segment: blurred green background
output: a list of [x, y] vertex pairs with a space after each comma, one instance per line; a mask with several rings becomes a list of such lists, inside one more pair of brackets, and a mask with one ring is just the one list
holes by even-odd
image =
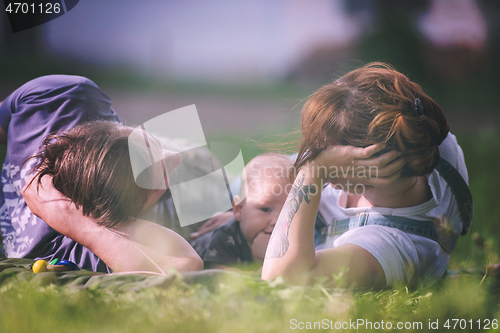
[[[72, 74], [85, 76], [93, 80], [111, 96], [114, 108], [129, 125], [137, 125], [165, 112], [195, 103], [208, 141], [229, 141], [239, 143], [246, 162], [262, 151], [252, 140], [276, 142], [284, 139], [279, 135], [298, 129], [300, 109], [307, 96], [322, 85], [367, 62], [382, 61], [390, 63], [422, 86], [424, 90], [442, 106], [464, 152], [475, 202], [475, 224], [473, 230], [489, 236], [498, 251], [500, 205], [496, 191], [500, 178], [496, 171], [500, 162], [500, 62], [500, 2], [493, 0], [426, 0], [402, 2], [393, 0], [320, 1], [312, 3], [297, 1], [279, 1], [272, 5], [264, 1], [236, 4], [216, 0], [209, 5], [199, 2], [200, 9], [172, 2], [146, 1], [147, 6], [136, 8], [134, 4], [111, 0], [105, 4], [82, 3], [56, 20], [28, 30], [12, 33], [7, 16], [0, 15], [0, 95], [5, 97], [19, 85], [38, 76], [50, 74]], [[473, 247], [470, 237], [464, 237], [454, 255], [462, 262], [470, 259]], [[154, 60], [140, 61], [141, 53], [133, 53], [137, 43], [145, 39], [150, 41]], [[296, 55], [292, 60], [279, 51], [280, 45]], [[161, 15], [175, 23], [171, 26], [164, 25]], [[475, 258], [474, 263], [484, 262], [485, 258]], [[303, 39], [292, 39], [302, 32]], [[283, 16], [292, 22], [283, 23]], [[159, 44], [168, 50], [162, 53]], [[335, 26], [335, 20], [345, 24]], [[247, 53], [238, 52], [238, 46]]]
[[[390, 63], [422, 86], [424, 90], [442, 106], [464, 152], [475, 203], [475, 226], [471, 229], [491, 238], [493, 248], [498, 252], [500, 209], [497, 190], [500, 180], [497, 170], [500, 160], [500, 2], [493, 0], [423, 0], [404, 2], [392, 0], [324, 0], [312, 3], [300, 1], [278, 1], [273, 4], [263, 1], [232, 3], [217, 0], [208, 5], [196, 0], [189, 6], [170, 1], [146, 0], [143, 14], [134, 11], [134, 4], [111, 0], [105, 3], [83, 2], [60, 18], [46, 24], [13, 34], [6, 16], [0, 17], [0, 99], [31, 78], [49, 74], [72, 74], [85, 76], [93, 80], [111, 96], [115, 109], [129, 125], [137, 125], [165, 112], [195, 103], [208, 141], [229, 141], [239, 143], [246, 162], [262, 151], [252, 140], [274, 142], [284, 139], [279, 135], [298, 129], [300, 108], [306, 97], [322, 85], [367, 62], [382, 61]], [[470, 236], [461, 239], [451, 265], [477, 265], [486, 263], [485, 256], [475, 252]], [[281, 47], [294, 54], [294, 58], [287, 58]], [[137, 49], [148, 49], [146, 59]]]
[[[287, 141], [285, 134], [298, 129], [300, 109], [306, 98], [319, 87], [368, 62], [383, 61], [390, 63], [422, 86], [427, 93], [441, 105], [464, 153], [475, 207], [474, 226], [468, 235], [461, 238], [450, 260], [449, 269], [484, 268], [487, 263], [500, 262], [500, 209], [498, 189], [500, 180], [500, 2], [496, 0], [297, 0], [211, 1], [193, 0], [184, 2], [151, 0], [136, 2], [109, 0], [105, 1], [80, 1], [77, 6], [58, 19], [25, 31], [12, 34], [7, 16], [0, 14], [0, 100], [26, 81], [46, 74], [66, 74], [83, 75], [94, 81], [110, 95], [115, 109], [129, 125], [137, 125], [165, 112], [195, 103], [208, 141], [231, 141], [241, 146], [245, 162], [264, 150], [254, 140], [273, 143]], [[237, 276], [213, 285], [187, 285], [179, 283], [166, 289], [147, 288], [142, 290], [113, 289], [106, 285], [83, 289], [60, 286], [62, 280], [32, 279], [32, 273], [6, 263], [0, 276], [0, 332], [45, 332], [52, 330], [71, 332], [227, 332], [231, 331], [270, 332], [286, 331], [291, 317], [308, 322], [325, 318], [342, 321], [359, 318], [372, 320], [419, 321], [440, 320], [440, 329], [451, 318], [473, 320], [474, 328], [465, 331], [479, 331], [476, 320], [499, 318], [498, 281], [487, 279], [484, 284], [480, 274], [447, 278], [430, 288], [424, 284], [414, 289], [403, 286], [384, 291], [325, 290], [322, 286], [297, 288]], [[474, 242], [471, 235], [477, 231], [485, 242]], [[0, 156], [5, 155], [5, 147], [0, 144]]]

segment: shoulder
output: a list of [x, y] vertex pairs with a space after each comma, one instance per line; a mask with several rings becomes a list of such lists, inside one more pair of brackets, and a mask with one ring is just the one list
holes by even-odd
[[[453, 231], [453, 233], [459, 235], [462, 231], [462, 219], [458, 203], [452, 188], [459, 184], [449, 184], [436, 169], [428, 177], [428, 183], [430, 187], [437, 206], [431, 210], [427, 212], [427, 216], [439, 220], [440, 229]], [[449, 132], [447, 137], [439, 147], [441, 158], [450, 163], [459, 173], [465, 182], [468, 183], [468, 175], [465, 163], [463, 152], [457, 141], [456, 137]], [[439, 234], [441, 244], [447, 244], [451, 242], [450, 234]], [[454, 244], [449, 247], [453, 248]]]
[[240, 233], [239, 221], [238, 221], [233, 217], [215, 229], [212, 235], [212, 237], [214, 237], [220, 235], [234, 235]]
[[81, 76], [67, 75], [49, 75], [36, 78], [26, 83], [17, 89], [5, 98], [2, 108], [9, 108], [12, 114], [22, 111], [22, 106], [26, 104], [28, 106], [36, 102], [36, 104], [51, 102], [61, 98], [65, 99], [77, 97], [83, 99], [103, 99], [101, 98], [110, 99], [93, 81]]
[[52, 95], [59, 95], [73, 89], [78, 89], [82, 90], [89, 89], [99, 89], [94, 82], [82, 76], [66, 75], [45, 75], [47, 76], [42, 76], [29, 81], [14, 91], [11, 95], [13, 97], [11, 102], [18, 103], [26, 101], [26, 99], [35, 98], [52, 92]]
[[[113, 121], [121, 121], [111, 107], [111, 98], [92, 81], [82, 76], [64, 75], [47, 75], [31, 80], [17, 89], [6, 98], [0, 108], [0, 125], [6, 133], [10, 126], [23, 126], [22, 130], [40, 129], [45, 132], [64, 129], [61, 127], [71, 127], [82, 121], [87, 121], [97, 119], [105, 119]], [[13, 113], [21, 120], [11, 122]], [[30, 119], [30, 124], [26, 126], [26, 119]], [[40, 135], [32, 135], [33, 138]]]
[[240, 251], [245, 244], [244, 243], [246, 242], [242, 235], [239, 223], [235, 218], [232, 218], [220, 226], [214, 231], [212, 235], [209, 243], [209, 247], [214, 246], [230, 249], [230, 251]]
[[239, 222], [235, 219], [231, 219], [216, 229], [212, 235], [203, 259], [208, 266], [212, 263], [216, 263], [224, 265], [229, 265], [237, 263], [240, 257], [242, 240], [239, 229]]
[[67, 100], [71, 99], [73, 103], [79, 103], [78, 107], [86, 106], [91, 109], [98, 108], [108, 111], [111, 105], [111, 100], [94, 82], [87, 78], [81, 76], [69, 75], [47, 75], [31, 80], [16, 90], [15, 94], [17, 94], [15, 102], [24, 104], [29, 102], [39, 104], [50, 104], [52, 108], [59, 106], [62, 100]]
[[448, 133], [448, 135], [439, 147], [439, 151], [442, 158], [449, 162], [453, 167], [454, 166], [468, 184], [468, 176], [463, 152], [457, 141], [456, 137], [452, 133]]
[[18, 89], [25, 92], [30, 92], [39, 90], [50, 89], [58, 89], [62, 87], [69, 86], [91, 86], [98, 87], [95, 83], [89, 79], [81, 76], [71, 75], [46, 75], [34, 79], [26, 83]]

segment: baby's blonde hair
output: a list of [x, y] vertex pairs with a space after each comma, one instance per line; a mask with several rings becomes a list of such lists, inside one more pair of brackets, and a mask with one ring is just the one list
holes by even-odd
[[279, 180], [283, 185], [290, 183], [291, 175], [294, 169], [293, 166], [293, 162], [289, 156], [279, 153], [265, 153], [254, 158], [246, 165], [242, 173], [241, 178], [239, 195], [242, 200], [248, 195], [251, 181], [255, 179], [262, 179], [263, 176]]

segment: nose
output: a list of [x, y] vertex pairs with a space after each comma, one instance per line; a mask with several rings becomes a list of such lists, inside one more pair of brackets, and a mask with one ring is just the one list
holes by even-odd
[[276, 225], [279, 214], [275, 214], [272, 218], [272, 219], [269, 225], [273, 227]]
[[278, 213], [271, 218], [271, 220], [265, 229], [265, 232], [269, 233], [273, 233], [272, 232], [276, 224], [278, 217]]

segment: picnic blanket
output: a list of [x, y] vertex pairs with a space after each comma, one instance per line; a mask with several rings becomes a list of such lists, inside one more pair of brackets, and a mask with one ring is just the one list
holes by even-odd
[[[210, 269], [201, 271], [180, 273], [174, 272], [167, 276], [154, 276], [138, 273], [117, 273], [111, 274], [101, 273], [85, 270], [58, 272], [46, 272], [35, 274], [31, 269], [36, 260], [17, 258], [5, 258], [0, 260], [0, 287], [11, 284], [25, 281], [43, 286], [54, 285], [71, 288], [107, 289], [118, 292], [139, 291], [148, 288], [167, 288], [174, 284], [183, 283], [190, 285], [195, 284], [200, 284], [212, 290], [216, 289], [222, 281], [228, 278], [237, 280], [248, 279], [261, 283], [260, 276], [219, 269]], [[467, 270], [453, 271], [448, 270], [446, 277], [451, 278], [466, 274], [480, 277], [484, 275], [484, 270], [478, 269], [471, 269]], [[353, 289], [333, 288], [336, 292], [343, 291], [364, 291], [375, 290], [371, 287], [357, 287]]]
[[136, 291], [151, 287], [167, 288], [174, 283], [179, 282], [190, 284], [202, 284], [209, 287], [214, 286], [220, 279], [230, 275], [241, 275], [250, 278], [254, 278], [244, 274], [214, 269], [201, 271], [184, 273], [173, 273], [167, 276], [153, 276], [145, 274], [131, 273], [122, 274], [122, 273], [109, 274], [101, 273], [85, 270], [58, 272], [45, 272], [36, 274], [32, 271], [32, 267], [35, 261], [30, 259], [12, 258], [0, 259], [0, 287], [12, 283], [18, 283], [24, 281], [29, 281], [43, 286], [53, 284], [73, 288], [103, 288], [118, 291]]

